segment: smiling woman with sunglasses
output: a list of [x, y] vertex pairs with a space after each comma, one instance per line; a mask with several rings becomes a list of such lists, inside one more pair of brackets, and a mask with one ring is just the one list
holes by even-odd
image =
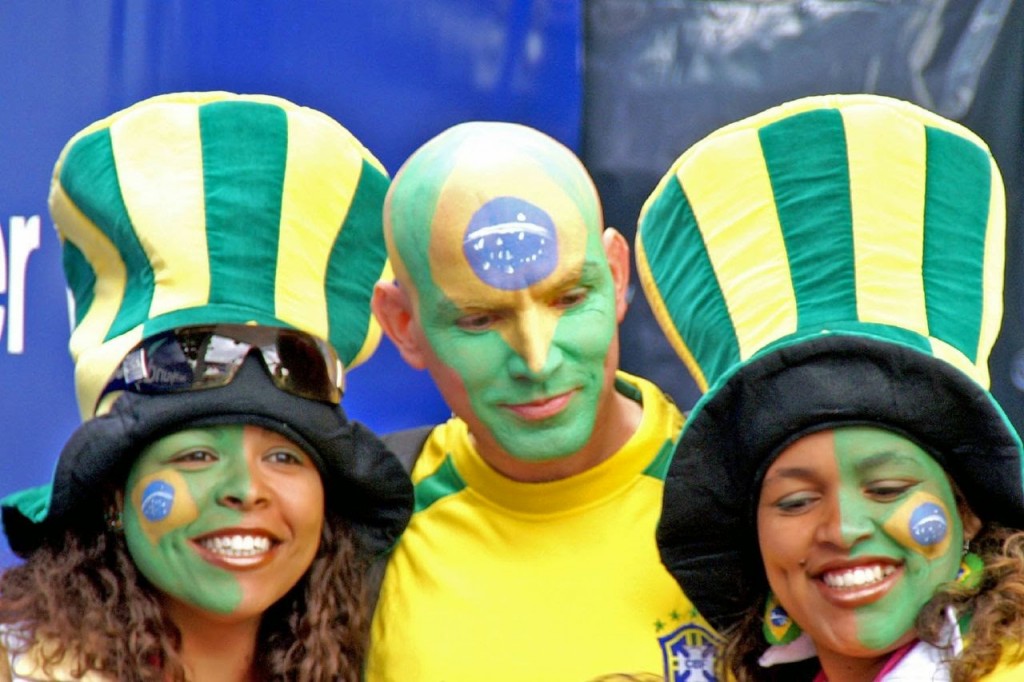
[[0, 662], [14, 679], [123, 681], [360, 680], [369, 622], [368, 570], [373, 560], [393, 544], [411, 515], [412, 486], [397, 460], [369, 430], [347, 419], [341, 407], [345, 370], [367, 358], [379, 337], [370, 315], [369, 296], [386, 263], [379, 220], [388, 178], [374, 157], [330, 117], [276, 98], [225, 93], [181, 93], [149, 99], [88, 127], [68, 142], [57, 163], [50, 199], [51, 212], [63, 240], [65, 273], [74, 298], [76, 325], [70, 342], [83, 421], [62, 450], [50, 484], [13, 494], [0, 502], [7, 541], [25, 561], [0, 576]]

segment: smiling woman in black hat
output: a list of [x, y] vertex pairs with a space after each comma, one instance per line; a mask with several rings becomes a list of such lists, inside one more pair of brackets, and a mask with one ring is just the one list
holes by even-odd
[[663, 561], [704, 616], [728, 639], [720, 672], [745, 680], [1021, 680], [1024, 633], [1024, 532], [1021, 440], [988, 389], [988, 357], [1001, 321], [1005, 226], [1003, 185], [985, 143], [963, 127], [906, 102], [870, 95], [837, 95], [798, 99], [716, 131], [681, 155], [644, 206], [636, 242], [641, 280], [664, 331], [706, 392], [690, 413], [668, 472], [657, 538]]
[[61, 453], [51, 484], [17, 493], [2, 501], [4, 528], [11, 547], [26, 560], [0, 578], [0, 635], [15, 679], [149, 680], [359, 680], [369, 620], [365, 570], [396, 540], [411, 513], [411, 485], [400, 464], [366, 428], [347, 419], [340, 405], [344, 373], [372, 353], [379, 336], [368, 307], [372, 287], [386, 266], [379, 216], [389, 179], [377, 160], [343, 128], [324, 114], [277, 98], [219, 93], [184, 93], [154, 97], [89, 126], [67, 143], [55, 170], [49, 205], [64, 245], [64, 266], [76, 309], [71, 343], [78, 398], [84, 420]]

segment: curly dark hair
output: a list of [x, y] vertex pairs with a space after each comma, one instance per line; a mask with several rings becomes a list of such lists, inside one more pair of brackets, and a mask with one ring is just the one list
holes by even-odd
[[[991, 672], [999, 662], [1024, 662], [1024, 531], [1004, 527], [997, 524], [985, 524], [971, 542], [973, 549], [984, 562], [983, 580], [974, 589], [955, 582], [942, 586], [922, 609], [916, 621], [917, 635], [924, 641], [939, 646], [947, 623], [946, 608], [951, 605], [958, 614], [970, 616], [969, 636], [962, 654], [949, 660], [951, 682], [970, 682]], [[762, 633], [762, 615], [765, 602], [761, 600], [750, 608], [736, 625], [724, 632], [725, 643], [720, 649], [715, 672], [724, 679], [731, 674], [737, 682], [768, 682], [776, 680], [812, 680], [818, 667], [815, 659], [807, 663], [762, 668], [757, 661], [768, 647]]]
[[940, 641], [947, 606], [952, 606], [958, 614], [970, 615], [969, 639], [962, 654], [950, 661], [950, 682], [970, 682], [990, 672], [1001, 662], [1016, 662], [1024, 660], [1024, 569], [1024, 531], [992, 524], [983, 528], [971, 542], [974, 550], [985, 562], [982, 582], [972, 589], [956, 583], [946, 585], [924, 606], [917, 620], [917, 630], [921, 638], [934, 644]]
[[[121, 534], [98, 527], [86, 533], [81, 526], [52, 535], [21, 564], [8, 569], [0, 578], [0, 624], [5, 630], [5, 645], [15, 657], [30, 651], [48, 675], [54, 666], [71, 664], [75, 676], [92, 670], [120, 681], [141, 682], [186, 681], [179, 630], [165, 613], [154, 589], [137, 570]], [[263, 680], [297, 682], [336, 681], [359, 682], [369, 632], [368, 561], [363, 555], [343, 518], [327, 509], [321, 543], [313, 562], [300, 582], [264, 614], [257, 643], [255, 667]], [[46, 642], [46, 647], [32, 647], [38, 642]]]

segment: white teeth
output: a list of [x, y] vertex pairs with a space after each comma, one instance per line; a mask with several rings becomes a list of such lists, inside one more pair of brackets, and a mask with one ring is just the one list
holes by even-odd
[[838, 588], [844, 588], [861, 587], [879, 582], [894, 572], [896, 568], [891, 565], [876, 565], [860, 567], [839, 572], [831, 572], [823, 575], [823, 580], [829, 587]]
[[270, 547], [270, 539], [264, 536], [234, 535], [232, 536], [218, 536], [207, 538], [201, 541], [203, 547], [216, 554], [228, 557], [251, 557], [268, 551]]

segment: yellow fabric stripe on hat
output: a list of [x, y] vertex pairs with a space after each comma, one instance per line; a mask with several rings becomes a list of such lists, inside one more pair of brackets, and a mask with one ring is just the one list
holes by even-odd
[[125, 289], [127, 277], [125, 264], [116, 245], [86, 217], [70, 199], [59, 182], [52, 183], [49, 200], [51, 215], [57, 224], [75, 222], [83, 232], [89, 231], [89, 238], [73, 245], [88, 264], [95, 279], [95, 290], [92, 304], [85, 310], [75, 310], [77, 324], [69, 346], [73, 358], [77, 358], [83, 349], [101, 343], [118, 312]]
[[323, 284], [326, 278], [328, 260], [338, 231], [310, 231], [307, 224], [334, 225], [340, 230], [352, 201], [360, 176], [361, 158], [351, 145], [341, 143], [335, 133], [325, 135], [324, 128], [329, 122], [309, 115], [296, 116], [294, 111], [288, 111], [288, 143], [282, 203], [282, 210], [275, 290], [275, 307], [282, 320], [325, 338], [329, 337], [326, 295]]
[[[52, 185], [49, 199], [51, 215], [58, 224], [75, 221], [81, 230], [91, 232], [90, 238], [70, 247], [88, 264], [95, 281], [94, 302], [85, 310], [75, 310], [77, 325], [69, 343], [69, 351], [76, 363], [75, 374], [76, 399], [82, 419], [91, 418], [96, 397], [93, 387], [104, 384], [109, 378], [109, 369], [118, 361], [131, 346], [112, 348], [101, 343], [119, 311], [127, 279], [125, 264], [118, 249], [97, 227], [88, 220], [68, 197], [60, 183], [55, 181]], [[100, 364], [77, 361], [96, 349], [109, 349], [109, 360]], [[134, 346], [136, 338], [126, 341]], [[94, 376], [98, 366], [100, 376]]]
[[[741, 360], [748, 358], [769, 342], [797, 329], [797, 308], [787, 256], [769, 179], [756, 129], [733, 130], [708, 142], [708, 148], [715, 151], [689, 159], [676, 173], [689, 199], [726, 304], [732, 315]], [[722, 183], [732, 185], [735, 193], [721, 192]], [[737, 195], [750, 198], [746, 203], [734, 201]], [[764, 229], [748, 229], [753, 225], [764, 225]], [[750, 300], [757, 300], [759, 305], [747, 305]]]
[[[197, 109], [177, 102], [152, 105], [145, 116], [124, 116], [114, 121], [110, 129], [122, 196], [136, 234], [153, 267], [155, 278], [153, 296], [148, 319], [172, 311], [207, 304], [210, 288], [210, 275], [205, 223], [202, 147]], [[156, 108], [164, 110], [158, 115], [154, 115]], [[158, 138], [162, 144], [152, 144]]]
[[989, 201], [988, 226], [984, 252], [983, 289], [994, 293], [983, 298], [982, 305], [982, 319], [979, 337], [979, 348], [984, 350], [976, 360], [974, 373], [987, 388], [991, 382], [988, 359], [1001, 327], [1004, 307], [1003, 301], [1006, 235], [1005, 190], [1001, 174], [993, 158], [990, 162], [991, 168], [991, 189]]
[[[309, 231], [308, 224], [336, 225], [340, 231], [350, 210], [361, 179], [364, 161], [385, 176], [385, 169], [354, 137], [340, 138], [335, 121], [307, 110], [296, 116], [297, 107], [286, 107], [288, 126], [288, 153], [282, 200], [282, 215], [275, 289], [275, 305], [278, 315], [283, 321], [326, 338], [330, 338], [329, 309], [324, 283], [327, 279], [329, 262], [339, 232]], [[373, 353], [380, 341], [380, 329], [372, 315], [365, 320], [368, 327], [363, 345], [346, 366], [351, 368], [361, 363]], [[390, 272], [386, 263], [380, 276], [385, 276]]]
[[[901, 326], [927, 337], [928, 327], [922, 269], [924, 232], [925, 160], [926, 153], [924, 131], [919, 121], [893, 118], [891, 109], [868, 105], [841, 109], [848, 147], [858, 317], [861, 321]], [[899, 146], [902, 154], [877, 154], [879, 126], [886, 126], [885, 144]]]

